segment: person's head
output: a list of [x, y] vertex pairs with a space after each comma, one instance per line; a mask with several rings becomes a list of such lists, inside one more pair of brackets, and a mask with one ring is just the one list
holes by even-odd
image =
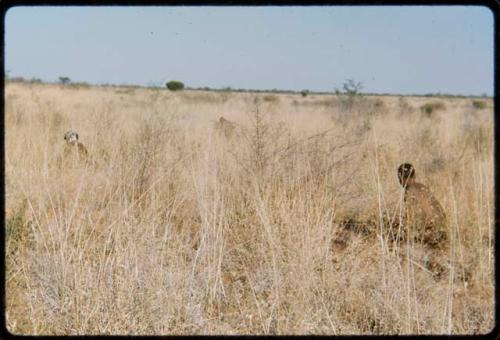
[[77, 135], [79, 134], [74, 131], [70, 129], [70, 130], [65, 133], [64, 138], [68, 144], [72, 144], [73, 145], [77, 143], [79, 136]]
[[402, 163], [398, 168], [397, 174], [400, 183], [403, 187], [407, 185], [412, 182], [415, 178], [415, 170], [412, 164], [408, 163]]

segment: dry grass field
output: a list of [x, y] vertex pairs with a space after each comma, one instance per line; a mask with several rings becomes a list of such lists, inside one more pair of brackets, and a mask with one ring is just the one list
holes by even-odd
[[[186, 91], [173, 93], [165, 89], [85, 87], [19, 83], [8, 83], [5, 90], [6, 296], [7, 328], [14, 334], [344, 334], [473, 334], [490, 332], [494, 324], [493, 191], [493, 104], [491, 99], [419, 97], [358, 97], [354, 100], [330, 95], [315, 95]], [[402, 221], [403, 195], [395, 170], [405, 161], [414, 164], [419, 182], [427, 184], [446, 212], [449, 250], [442, 259], [446, 272], [438, 279], [425, 268], [426, 249], [412, 242], [391, 242], [392, 221]], [[92, 162], [58, 162], [64, 148], [64, 133], [72, 127], [92, 157]], [[221, 116], [233, 125], [219, 122]]]

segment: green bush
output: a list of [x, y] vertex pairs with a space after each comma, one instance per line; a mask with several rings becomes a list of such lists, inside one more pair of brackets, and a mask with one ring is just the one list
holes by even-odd
[[301, 94], [303, 97], [307, 97], [308, 93], [309, 95], [309, 90], [303, 90], [302, 89]]
[[173, 80], [168, 82], [167, 81], [166, 86], [167, 88], [172, 91], [176, 91], [183, 90], [184, 88], [184, 83], [183, 83], [180, 81]]
[[487, 106], [486, 102], [481, 100], [473, 100], [472, 103], [473, 107], [480, 110], [485, 109]]
[[431, 103], [427, 103], [421, 106], [420, 108], [421, 112], [427, 115], [427, 116], [431, 116], [434, 112], [439, 110], [443, 110], [446, 108], [443, 102], [431, 102]]

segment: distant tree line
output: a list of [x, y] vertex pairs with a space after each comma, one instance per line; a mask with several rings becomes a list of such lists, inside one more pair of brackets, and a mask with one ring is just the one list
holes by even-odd
[[[360, 82], [357, 82], [351, 79], [347, 79], [342, 86], [342, 90], [336, 89], [332, 92], [322, 91], [312, 91], [305, 89], [298, 91], [294, 90], [272, 89], [256, 89], [234, 88], [228, 86], [221, 88], [212, 88], [207, 86], [201, 87], [187, 87], [182, 81], [174, 80], [169, 81], [164, 85], [168, 90], [173, 91], [187, 90], [196, 91], [230, 92], [264, 93], [287, 94], [299, 94], [304, 97], [312, 94], [321, 95], [329, 95], [333, 94], [340, 95], [346, 95], [350, 98], [357, 96], [400, 96], [400, 94], [388, 93], [378, 93], [360, 92], [364, 85]], [[74, 87], [88, 87], [92, 86], [107, 87], [145, 88], [154, 88], [158, 89], [161, 87], [151, 85], [147, 86], [124, 84], [93, 84], [86, 82], [73, 82], [68, 76], [59, 76], [57, 82], [45, 81], [39, 78], [26, 78], [19, 76], [10, 76], [10, 70], [5, 71], [5, 81], [10, 82], [15, 82], [35, 84], [48, 83], [57, 83]], [[492, 98], [485, 93], [480, 96], [474, 95], [460, 95], [435, 92], [437, 93], [417, 94], [407, 94], [404, 96], [419, 97], [438, 97], [461, 98], [475, 97]]]

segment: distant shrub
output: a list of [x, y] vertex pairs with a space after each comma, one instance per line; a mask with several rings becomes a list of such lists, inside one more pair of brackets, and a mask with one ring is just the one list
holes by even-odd
[[179, 91], [184, 89], [184, 83], [183, 83], [180, 81], [173, 80], [166, 83], [166, 87], [171, 91]]
[[400, 98], [399, 96], [398, 103], [399, 109], [400, 114], [410, 114], [414, 112], [414, 107], [410, 105], [409, 101], [405, 98], [401, 96]]
[[374, 108], [377, 110], [381, 110], [385, 109], [385, 103], [380, 99], [376, 99], [373, 104]]
[[123, 88], [115, 90], [115, 93], [118, 94], [133, 94], [135, 93], [135, 89], [133, 88]]
[[301, 94], [303, 97], [307, 97], [308, 93], [309, 95], [309, 90], [303, 90], [302, 89]]
[[487, 106], [486, 102], [481, 100], [473, 100], [472, 102], [472, 106], [476, 109], [477, 109], [481, 110], [486, 108]]
[[89, 83], [85, 82], [76, 82], [69, 84], [72, 86], [70, 87], [79, 88], [89, 88], [92, 86]]
[[41, 84], [43, 81], [39, 78], [31, 78], [28, 82], [32, 84]]
[[430, 102], [432, 103], [427, 103], [421, 106], [420, 108], [421, 112], [427, 115], [427, 116], [431, 116], [434, 112], [439, 110], [443, 110], [446, 108], [443, 102]]
[[27, 81], [22, 77], [13, 77], [9, 79], [12, 82], [18, 82], [22, 83]]
[[361, 95], [355, 97], [351, 97], [351, 99], [343, 97], [340, 97], [335, 106], [337, 107], [337, 114], [344, 115], [344, 119], [346, 119], [354, 114], [368, 116], [379, 115], [388, 113], [387, 107], [384, 101], [378, 98], [372, 98]]
[[347, 79], [345, 83], [344, 81], [343, 87], [344, 93], [348, 95], [349, 96], [353, 96], [360, 95], [363, 85], [361, 82], [356, 82], [352, 79]]
[[335, 90], [336, 97], [338, 98], [339, 110], [343, 112], [343, 114], [353, 113], [352, 112], [354, 108], [355, 104], [363, 100], [363, 96], [361, 92], [363, 85], [361, 82], [357, 82], [352, 79], [347, 79], [343, 84], [343, 91], [336, 89]]
[[268, 102], [276, 102], [280, 99], [275, 95], [266, 95], [264, 96], [263, 97], [263, 101]]
[[66, 85], [70, 83], [70, 78], [65, 76], [61, 76], [58, 78], [60, 83], [64, 85]]

